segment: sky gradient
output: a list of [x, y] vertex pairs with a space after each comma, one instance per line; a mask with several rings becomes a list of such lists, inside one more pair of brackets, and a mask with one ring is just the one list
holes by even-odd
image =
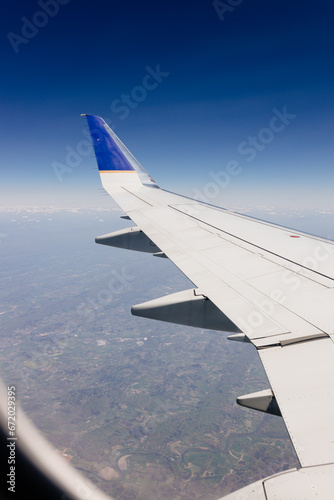
[[334, 4], [330, 1], [315, 1], [255, 0], [216, 2], [171, 1], [113, 2], [98, 0], [83, 3], [78, 0], [23, 1], [5, 0], [0, 7], [2, 40], [1, 47], [2, 72], [0, 82], [2, 116], [1, 139], [1, 205], [50, 205], [107, 206], [111, 202], [99, 192], [100, 183], [95, 161], [87, 142], [87, 126], [80, 113], [96, 114], [103, 117], [161, 187], [227, 207], [245, 204], [316, 207], [333, 205], [334, 66]]

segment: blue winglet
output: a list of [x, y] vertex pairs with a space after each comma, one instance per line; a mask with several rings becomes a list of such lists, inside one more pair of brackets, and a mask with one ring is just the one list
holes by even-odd
[[107, 129], [108, 126], [102, 118], [92, 115], [82, 115], [86, 116], [92, 140], [99, 171], [131, 171], [135, 170], [114, 139]]

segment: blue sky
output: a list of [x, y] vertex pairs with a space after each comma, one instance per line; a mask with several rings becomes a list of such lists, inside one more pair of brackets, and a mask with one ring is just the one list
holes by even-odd
[[[98, 114], [111, 123], [117, 134], [161, 186], [191, 196], [201, 196], [216, 204], [231, 206], [250, 203], [289, 206], [331, 206], [333, 197], [334, 75], [334, 6], [331, 1], [233, 0], [217, 3], [205, 1], [130, 1], [125, 2], [64, 0], [32, 1], [5, 0], [0, 7], [2, 40], [1, 103], [1, 205], [54, 205], [105, 206], [110, 202], [99, 193], [100, 184], [94, 160], [82, 141], [86, 141], [86, 125], [80, 113]], [[228, 174], [231, 163], [238, 165], [233, 174]]]

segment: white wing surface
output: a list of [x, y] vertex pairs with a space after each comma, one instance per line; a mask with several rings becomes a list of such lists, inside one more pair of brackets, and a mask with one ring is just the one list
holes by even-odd
[[[271, 386], [268, 390], [238, 398], [239, 404], [282, 416], [301, 464], [301, 469], [284, 474], [258, 483], [252, 494], [256, 498], [298, 498], [296, 491], [301, 498], [331, 498], [322, 494], [323, 489], [334, 488], [333, 471], [334, 463], [334, 242], [232, 212], [168, 192], [158, 187], [101, 118], [86, 114], [103, 186], [135, 224], [134, 228], [96, 238], [98, 243], [149, 252], [169, 259], [193, 282], [193, 289], [132, 307], [133, 314], [166, 321], [232, 332], [231, 340], [251, 342], [258, 351]], [[286, 483], [281, 479], [289, 474]]]

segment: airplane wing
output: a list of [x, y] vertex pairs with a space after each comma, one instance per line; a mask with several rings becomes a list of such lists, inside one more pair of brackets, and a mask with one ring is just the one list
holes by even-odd
[[245, 497], [230, 495], [229, 499], [246, 498], [266, 499], [283, 498], [329, 498], [334, 484], [334, 242], [243, 215], [178, 195], [159, 188], [104, 121], [99, 116], [83, 115], [87, 118], [103, 187], [136, 225], [132, 228], [102, 236], [95, 239], [98, 243], [152, 253], [157, 256], [169, 258], [193, 283], [192, 289], [156, 299], [133, 307], [132, 314], [160, 320], [230, 332], [229, 340], [252, 343], [257, 349], [270, 383], [268, 390], [242, 396], [237, 401], [240, 405], [282, 416], [297, 454], [301, 467], [260, 481], [244, 489]]

